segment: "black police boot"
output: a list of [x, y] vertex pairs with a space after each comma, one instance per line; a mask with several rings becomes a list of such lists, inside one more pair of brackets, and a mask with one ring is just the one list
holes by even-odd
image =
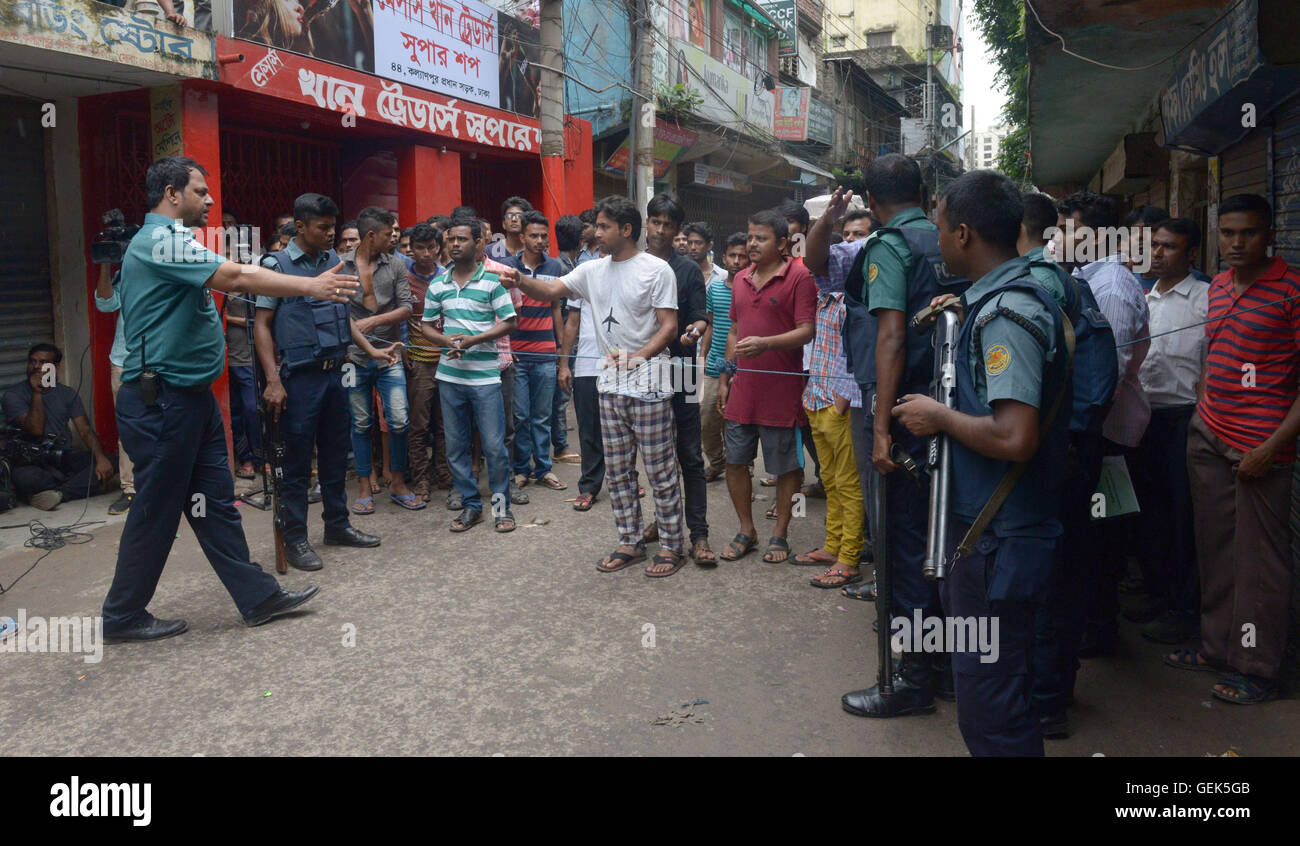
[[382, 541], [379, 537], [365, 533], [349, 525], [341, 528], [326, 527], [324, 534], [324, 544], [331, 545], [364, 548], [378, 547]]
[[318, 593], [319, 587], [312, 585], [301, 591], [286, 591], [281, 589], [254, 608], [244, 619], [245, 624], [250, 627], [258, 626], [291, 612], [309, 600]]
[[106, 627], [103, 633], [103, 641], [110, 644], [138, 641], [158, 640], [181, 634], [187, 630], [187, 623], [183, 620], [162, 620], [146, 612], [137, 621], [121, 628], [114, 629]]
[[307, 541], [305, 540], [292, 544], [286, 544], [285, 555], [288, 564], [296, 569], [306, 571], [313, 571], [322, 569], [323, 563]]
[[1041, 716], [1039, 720], [1043, 738], [1050, 740], [1067, 739], [1070, 733], [1067, 714], [1063, 711], [1055, 714]]
[[845, 694], [841, 700], [843, 709], [852, 714], [865, 717], [882, 718], [931, 713], [937, 709], [934, 703], [934, 672], [930, 664], [929, 656], [906, 653], [896, 668], [893, 679], [894, 693], [888, 696], [881, 695], [878, 684], [866, 689]]

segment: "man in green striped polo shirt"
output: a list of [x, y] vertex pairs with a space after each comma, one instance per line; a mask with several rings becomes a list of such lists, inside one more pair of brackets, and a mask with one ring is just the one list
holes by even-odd
[[[505, 443], [505, 413], [495, 341], [515, 329], [517, 316], [510, 297], [494, 272], [488, 272], [477, 258], [484, 234], [478, 219], [454, 218], [444, 233], [444, 246], [453, 264], [430, 283], [426, 293], [421, 331], [427, 339], [447, 351], [441, 356], [436, 375], [445, 431], [447, 459], [464, 509], [449, 527], [456, 532], [465, 531], [482, 520], [483, 505], [472, 468], [471, 447], [473, 432], [477, 429], [488, 468], [495, 528], [500, 533], [516, 528], [507, 491], [510, 466]], [[434, 327], [440, 318], [443, 322], [442, 333]]]

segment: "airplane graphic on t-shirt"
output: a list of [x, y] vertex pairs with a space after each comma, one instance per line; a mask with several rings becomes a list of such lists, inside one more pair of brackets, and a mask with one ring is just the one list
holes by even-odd
[[611, 306], [609, 314], [605, 319], [601, 321], [605, 326], [607, 333], [611, 332], [613, 324], [618, 326], [619, 322], [613, 315], [612, 307]]

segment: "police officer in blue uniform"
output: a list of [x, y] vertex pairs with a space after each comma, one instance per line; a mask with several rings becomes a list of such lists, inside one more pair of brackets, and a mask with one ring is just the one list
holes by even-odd
[[[863, 419], [867, 431], [854, 442], [871, 444], [872, 453], [856, 455], [863, 484], [874, 471], [885, 475], [887, 540], [892, 576], [892, 610], [887, 619], [911, 619], [918, 610], [924, 618], [937, 618], [941, 611], [937, 586], [923, 577], [929, 494], [928, 477], [908, 477], [890, 457], [891, 445], [898, 444], [919, 464], [924, 465], [927, 443], [891, 421], [888, 411], [900, 395], [927, 391], [933, 372], [933, 345], [925, 330], [908, 328], [909, 319], [943, 291], [959, 293], [965, 281], [949, 275], [939, 256], [937, 229], [922, 210], [923, 182], [919, 165], [907, 156], [892, 154], [874, 159], [864, 174], [870, 210], [887, 225], [871, 232], [848, 274], [844, 343], [855, 376], [869, 400]], [[889, 717], [933, 712], [935, 694], [951, 698], [947, 662], [941, 656], [905, 651], [893, 677], [894, 694], [882, 697], [877, 685], [842, 696], [842, 708], [858, 716]]]
[[[965, 174], [950, 186], [938, 205], [939, 243], [945, 263], [954, 271], [975, 280], [962, 299], [964, 318], [957, 344], [957, 408], [948, 409], [928, 395], [908, 395], [893, 410], [894, 417], [919, 437], [943, 432], [950, 436], [953, 454], [949, 548], [957, 555], [942, 586], [945, 616], [983, 626], [994, 637], [985, 644], [968, 642], [952, 656], [960, 730], [972, 755], [1042, 756], [1043, 738], [1031, 695], [1035, 610], [1045, 597], [1061, 527], [1058, 517], [1062, 484], [1060, 470], [1067, 449], [1071, 396], [1069, 364], [1073, 340], [1056, 300], [1032, 275], [1029, 261], [1018, 256], [1017, 241], [1023, 209], [1020, 193], [1008, 178], [986, 169]], [[995, 492], [1013, 466], [1026, 464], [999, 508]]]
[[125, 320], [126, 357], [115, 411], [121, 440], [134, 462], [137, 493], [121, 536], [115, 575], [103, 607], [103, 632], [106, 642], [154, 640], [181, 634], [188, 627], [184, 620], [160, 620], [147, 611], [173, 543], [182, 511], [247, 625], [259, 625], [299, 607], [318, 592], [314, 585], [300, 591], [284, 591], [273, 576], [251, 561], [234, 495], [221, 412], [210, 387], [225, 367], [225, 335], [209, 289], [276, 296], [310, 296], [344, 303], [358, 287], [358, 279], [332, 270], [311, 277], [289, 276], [229, 261], [196, 243], [189, 228], [205, 226], [212, 201], [201, 165], [186, 157], [163, 157], [150, 166], [146, 176], [147, 203], [151, 211], [129, 245], [120, 274], [121, 320]]
[[[267, 383], [264, 393], [266, 412], [279, 422], [285, 450], [281, 496], [285, 513], [284, 528], [285, 560], [298, 570], [319, 570], [324, 564], [307, 539], [308, 492], [313, 446], [316, 450], [326, 544], [354, 547], [379, 547], [380, 538], [355, 529], [349, 522], [346, 489], [347, 456], [351, 445], [351, 421], [347, 390], [343, 383], [347, 353], [354, 336], [347, 304], [301, 297], [281, 298], [258, 296], [255, 335], [256, 349]], [[295, 199], [294, 215], [297, 234], [285, 250], [271, 252], [262, 258], [262, 265], [292, 276], [312, 277], [341, 263], [332, 247], [339, 209], [330, 198], [310, 192]]]

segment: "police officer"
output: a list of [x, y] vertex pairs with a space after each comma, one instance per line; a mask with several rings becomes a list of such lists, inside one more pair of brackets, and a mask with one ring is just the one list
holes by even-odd
[[[870, 210], [887, 225], [870, 233], [847, 276], [844, 340], [855, 375], [866, 397], [874, 397], [862, 419], [867, 431], [856, 436], [855, 442], [872, 445], [869, 455], [864, 448], [856, 456], [862, 481], [875, 471], [885, 475], [887, 542], [893, 577], [892, 606], [888, 619], [938, 616], [941, 611], [937, 586], [923, 577], [929, 494], [928, 478], [910, 479], [890, 457], [891, 445], [897, 443], [919, 464], [923, 464], [928, 443], [893, 423], [888, 411], [900, 395], [927, 392], [933, 373], [933, 342], [922, 329], [907, 329], [909, 319], [943, 291], [959, 291], [964, 280], [949, 277], [939, 257], [937, 229], [921, 207], [924, 189], [921, 171], [915, 161], [898, 153], [875, 158], [864, 175]], [[922, 653], [904, 652], [895, 674], [893, 695], [883, 697], [876, 686], [843, 695], [843, 709], [858, 716], [887, 717], [933, 712], [935, 693], [951, 698], [947, 661]]]
[[[927, 395], [908, 394], [891, 412], [912, 434], [926, 436], [942, 431], [951, 437], [953, 457], [949, 550], [964, 549], [952, 563], [942, 589], [946, 616], [982, 628], [991, 637], [970, 639], [952, 656], [960, 730], [972, 755], [1043, 756], [1043, 738], [1031, 696], [1035, 612], [1045, 595], [1061, 525], [1058, 518], [1071, 403], [1069, 365], [1073, 335], [1066, 341], [1066, 324], [1054, 297], [1032, 277], [1029, 261], [1018, 256], [1016, 245], [1023, 208], [1019, 192], [1009, 179], [990, 170], [968, 172], [949, 186], [937, 209], [940, 250], [949, 269], [975, 280], [962, 299], [965, 317], [957, 343], [957, 408], [950, 410]], [[1001, 504], [995, 494], [1008, 472], [1022, 461], [1026, 464]]]
[[[377, 547], [381, 538], [355, 530], [349, 522], [345, 484], [351, 425], [348, 393], [342, 381], [348, 348], [354, 337], [347, 306], [324, 299], [257, 297], [256, 349], [268, 382], [264, 392], [267, 412], [280, 423], [285, 452], [281, 496], [285, 512], [284, 533], [286, 561], [298, 570], [319, 570], [324, 565], [307, 540], [307, 492], [314, 445], [316, 450], [327, 546]], [[267, 253], [261, 264], [289, 275], [311, 277], [340, 264], [340, 258], [332, 248], [339, 209], [330, 198], [310, 192], [295, 199], [294, 214], [297, 234], [285, 250]], [[374, 349], [364, 337], [360, 339], [368, 352]]]
[[209, 290], [282, 296], [310, 296], [344, 302], [358, 286], [357, 278], [329, 270], [312, 278], [294, 277], [231, 262], [197, 244], [188, 227], [203, 227], [212, 203], [203, 168], [190, 158], [172, 156], [159, 159], [147, 170], [146, 191], [150, 212], [127, 249], [119, 285], [127, 351], [116, 408], [120, 438], [135, 464], [136, 496], [121, 537], [115, 576], [103, 606], [103, 635], [108, 642], [151, 640], [178, 635], [187, 629], [185, 620], [158, 620], [147, 611], [173, 543], [182, 510], [209, 561], [234, 600], [247, 626], [260, 625], [301, 605], [317, 593], [315, 585], [298, 592], [281, 590], [275, 578], [251, 560], [234, 497], [222, 417], [211, 387], [225, 366], [225, 336]]

